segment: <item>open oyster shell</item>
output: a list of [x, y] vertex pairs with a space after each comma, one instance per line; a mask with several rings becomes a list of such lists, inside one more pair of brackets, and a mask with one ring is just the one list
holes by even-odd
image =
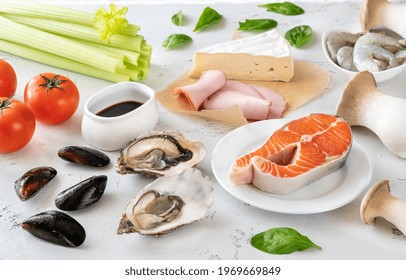
[[178, 228], [183, 225], [191, 223], [204, 217], [213, 203], [213, 190], [210, 178], [197, 169], [193, 168], [188, 168], [179, 174], [160, 177], [140, 191], [136, 196], [126, 207], [116, 233], [120, 234], [137, 232], [146, 235], [163, 235]]
[[187, 168], [194, 166], [204, 158], [205, 154], [205, 149], [204, 144], [198, 141], [193, 141], [186, 138], [178, 131], [172, 131], [168, 130], [159, 132], [155, 131], [148, 132], [140, 136], [127, 144], [121, 152], [116, 165], [116, 171], [121, 174], [138, 173], [149, 176], [158, 176], [169, 175], [178, 173]]

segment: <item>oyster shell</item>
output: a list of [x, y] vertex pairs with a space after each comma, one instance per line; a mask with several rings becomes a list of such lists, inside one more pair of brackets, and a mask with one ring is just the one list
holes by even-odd
[[205, 154], [205, 148], [204, 144], [198, 141], [193, 141], [186, 138], [178, 131], [172, 131], [168, 130], [159, 132], [155, 131], [148, 132], [140, 136], [127, 144], [121, 152], [116, 165], [116, 171], [121, 174], [137, 173], [149, 176], [159, 176], [176, 174], [187, 168], [194, 166], [204, 158]]
[[147, 235], [163, 235], [180, 227], [181, 226], [203, 218], [213, 203], [213, 190], [210, 178], [197, 169], [193, 168], [188, 168], [181, 173], [169, 176], [160, 177], [140, 191], [132, 201], [126, 206], [117, 231], [118, 234], [136, 232]]

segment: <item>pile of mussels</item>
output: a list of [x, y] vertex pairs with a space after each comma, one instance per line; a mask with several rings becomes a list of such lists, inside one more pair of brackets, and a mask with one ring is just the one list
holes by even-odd
[[[86, 232], [82, 225], [70, 216], [60, 211], [54, 210], [49, 210], [30, 217], [21, 223], [22, 228], [38, 238], [60, 245], [70, 247], [76, 247], [81, 245], [84, 241], [86, 237]], [[61, 210], [70, 211], [82, 209], [94, 204], [102, 197], [107, 183], [107, 176], [101, 175], [90, 177], [59, 193], [55, 199], [55, 206]], [[31, 169], [15, 181], [15, 190], [19, 198], [23, 201], [30, 199], [41, 190], [56, 176], [57, 172], [54, 168], [45, 166]], [[87, 147], [69, 146], [63, 148], [58, 151], [58, 156], [64, 160], [78, 164], [99, 167], [107, 166], [110, 162], [109, 157], [100, 151]]]

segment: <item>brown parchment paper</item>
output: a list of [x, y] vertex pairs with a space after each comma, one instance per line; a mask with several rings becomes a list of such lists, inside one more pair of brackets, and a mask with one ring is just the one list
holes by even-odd
[[[331, 76], [329, 71], [318, 66], [305, 61], [296, 60], [294, 63], [294, 75], [291, 81], [287, 82], [242, 81], [239, 81], [249, 84], [255, 84], [265, 86], [275, 90], [283, 95], [288, 105], [283, 115], [283, 117], [322, 93], [328, 84]], [[189, 77], [187, 73], [182, 76], [170, 84], [163, 90], [157, 93], [157, 99], [163, 106], [172, 111], [203, 117], [228, 123], [237, 126], [241, 126], [248, 123], [238, 106], [233, 106], [225, 110], [205, 110], [195, 111], [191, 109], [183, 96], [176, 96], [172, 94], [172, 90], [176, 87], [191, 84], [197, 81], [197, 79]]]

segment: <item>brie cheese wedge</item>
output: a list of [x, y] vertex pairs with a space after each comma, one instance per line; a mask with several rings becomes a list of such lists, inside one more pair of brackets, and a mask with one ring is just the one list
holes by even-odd
[[290, 81], [294, 73], [293, 60], [291, 55], [289, 43], [274, 29], [269, 31], [253, 36], [216, 44], [196, 51], [194, 55], [194, 66], [188, 75], [192, 77], [200, 77], [203, 72], [209, 70], [220, 70], [224, 72], [228, 79], [250, 80], [271, 81]]

